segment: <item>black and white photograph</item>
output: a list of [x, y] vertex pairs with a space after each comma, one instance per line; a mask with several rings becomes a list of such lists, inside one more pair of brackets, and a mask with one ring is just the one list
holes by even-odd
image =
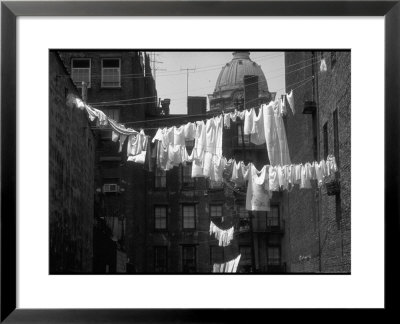
[[285, 274], [351, 274], [351, 49], [230, 49], [172, 50], [174, 49], [49, 49], [49, 274], [123, 274], [130, 275], [153, 274], [268, 275]]

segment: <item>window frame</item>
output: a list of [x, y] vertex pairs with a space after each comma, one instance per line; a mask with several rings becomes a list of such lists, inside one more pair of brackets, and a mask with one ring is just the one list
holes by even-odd
[[[166, 171], [161, 169], [157, 167], [156, 168], [154, 172], [154, 189], [157, 190], [166, 190], [167, 188], [167, 173]], [[165, 186], [158, 186], [157, 183], [157, 178], [165, 178]], [[164, 175], [163, 176], [157, 175], [157, 172], [163, 172]]]
[[189, 271], [185, 271], [185, 260], [188, 260], [184, 258], [185, 256], [185, 252], [184, 252], [186, 248], [193, 248], [194, 254], [194, 269], [195, 267], [194, 273], [198, 272], [197, 271], [197, 246], [194, 244], [184, 244], [186, 245], [182, 245], [181, 251], [182, 255], [181, 256], [182, 268], [182, 272], [185, 273], [193, 273]]
[[[196, 180], [196, 178], [192, 178], [191, 176], [192, 172], [192, 164], [191, 162], [187, 162], [186, 165], [183, 165], [182, 163], [181, 172], [181, 180], [182, 188], [185, 189], [191, 189], [195, 188]], [[185, 176], [184, 171], [185, 173], [185, 168], [191, 167], [190, 168], [189, 177]], [[187, 183], [183, 180], [187, 178], [190, 178], [191, 180], [191, 181]]]
[[[153, 204], [154, 226], [154, 231], [159, 232], [169, 231], [168, 230], [168, 210], [169, 206], [168, 205], [156, 204], [154, 206]], [[160, 209], [163, 208], [165, 209], [165, 228], [158, 228], [157, 225], [157, 220], [156, 209]]]
[[[223, 204], [221, 203], [211, 203], [213, 204], [209, 204], [209, 217], [210, 221], [212, 221], [216, 219], [218, 219], [219, 222], [222, 222], [223, 214]], [[213, 216], [212, 213], [212, 208], [215, 207], [220, 207], [221, 209], [221, 216]]]
[[[250, 135], [245, 135], [244, 132], [244, 122], [240, 122], [236, 124], [237, 130], [237, 146], [243, 146], [243, 140], [244, 142], [244, 146], [246, 146], [250, 145]], [[243, 137], [242, 139], [242, 135], [243, 133]], [[239, 130], [240, 128], [240, 132]]]
[[[168, 271], [168, 247], [166, 246], [154, 246], [153, 252], [154, 254], [154, 273], [167, 273]], [[160, 267], [157, 267], [157, 250], [161, 249], [164, 250], [165, 252], [165, 271], [158, 271], [156, 270]]]
[[[280, 228], [281, 224], [281, 216], [280, 205], [278, 204], [271, 204], [270, 209], [270, 211], [267, 211], [266, 220], [266, 227], [267, 229], [272, 228]], [[278, 224], [276, 225], [269, 225], [269, 221], [270, 219], [274, 219], [276, 217], [272, 217], [272, 209], [275, 208], [276, 208], [278, 213], [277, 220], [278, 218]]]
[[[104, 89], [111, 88], [109, 89], [117, 88], [122, 88], [121, 81], [122, 65], [121, 58], [109, 57], [103, 57], [105, 58], [101, 58], [101, 88], [106, 88]], [[106, 86], [103, 84], [104, 80], [103, 81], [104, 75], [104, 71], [103, 62], [106, 60], [118, 60], [119, 62], [119, 85], [117, 86], [112, 86], [108, 85]]]
[[91, 88], [91, 70], [92, 66], [91, 63], [92, 59], [90, 58], [84, 58], [74, 57], [76, 58], [71, 58], [71, 78], [77, 88], [82, 88], [82, 81], [78, 83], [79, 82], [75, 82], [72, 76], [73, 74], [73, 70], [78, 68], [74, 68], [73, 65], [74, 61], [83, 60], [88, 60], [89, 62], [89, 80], [87, 88]]
[[[282, 262], [281, 247], [280, 245], [269, 245], [271, 246], [267, 246], [267, 266], [281, 266]], [[278, 264], [270, 262], [271, 258], [270, 257], [269, 249], [271, 249], [274, 248], [278, 249], [279, 259], [278, 257], [279, 262]], [[274, 260], [277, 258], [273, 258]]]
[[[196, 218], [196, 204], [185, 203], [181, 205], [182, 219], [182, 230], [185, 231], [192, 231], [196, 230], [197, 225]], [[185, 227], [185, 220], [184, 207], [190, 207], [188, 206], [192, 206], [194, 211], [194, 227]]]

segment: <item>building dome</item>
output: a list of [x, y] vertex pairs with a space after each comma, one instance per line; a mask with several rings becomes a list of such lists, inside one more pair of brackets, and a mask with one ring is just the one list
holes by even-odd
[[216, 83], [214, 94], [221, 93], [221, 96], [225, 97], [230, 95], [232, 91], [238, 90], [238, 89], [242, 90], [244, 85], [243, 81], [244, 75], [253, 75], [258, 76], [259, 84], [259, 95], [263, 96], [268, 94], [268, 88], [267, 81], [263, 72], [260, 66], [255, 62], [250, 59], [250, 52], [234, 52], [232, 60], [224, 66], [223, 66]]
[[223, 66], [216, 82], [213, 94], [209, 95], [210, 105], [210, 109], [215, 109], [232, 106], [236, 99], [240, 99], [243, 98], [244, 92], [244, 76], [254, 76], [258, 77], [258, 94], [259, 102], [268, 102], [273, 94], [269, 92], [266, 78], [260, 66], [255, 62], [250, 59], [250, 52], [244, 51], [237, 52], [233, 52], [233, 56], [232, 60]]

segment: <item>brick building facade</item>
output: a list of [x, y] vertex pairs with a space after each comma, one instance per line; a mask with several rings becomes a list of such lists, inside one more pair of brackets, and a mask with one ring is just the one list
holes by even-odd
[[[294, 93], [296, 111], [294, 116], [290, 110], [286, 122], [286, 130], [292, 163], [303, 163], [324, 159], [329, 153], [335, 156], [339, 169], [335, 178], [328, 179], [328, 185], [318, 189], [314, 183], [313, 189], [303, 190], [296, 188], [284, 195], [286, 234], [284, 241], [285, 258], [288, 272], [350, 272], [351, 248], [351, 219], [350, 215], [351, 189], [351, 129], [350, 125], [351, 99], [351, 52], [337, 52], [289, 52], [285, 53], [286, 79], [286, 89], [288, 93], [293, 88], [297, 88]], [[320, 71], [320, 61], [324, 57], [327, 67], [327, 72]]]
[[70, 78], [60, 58], [56, 52], [50, 50], [49, 57], [50, 72], [49, 77], [49, 205], [50, 245], [50, 273], [90, 273], [93, 269], [93, 241], [94, 185], [95, 138], [90, 126], [86, 111], [81, 110], [67, 106], [67, 94], [72, 93], [79, 96], [79, 92]]

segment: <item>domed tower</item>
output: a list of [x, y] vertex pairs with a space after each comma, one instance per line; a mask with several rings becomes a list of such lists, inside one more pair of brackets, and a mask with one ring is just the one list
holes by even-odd
[[234, 107], [236, 101], [244, 98], [244, 89], [245, 85], [244, 80], [244, 76], [252, 76], [258, 78], [258, 104], [266, 103], [273, 99], [274, 94], [269, 93], [267, 81], [260, 65], [250, 59], [250, 52], [245, 51], [241, 52], [233, 52], [233, 57], [231, 61], [222, 67], [222, 69], [218, 77], [213, 94], [209, 94], [210, 110], [229, 108]]

